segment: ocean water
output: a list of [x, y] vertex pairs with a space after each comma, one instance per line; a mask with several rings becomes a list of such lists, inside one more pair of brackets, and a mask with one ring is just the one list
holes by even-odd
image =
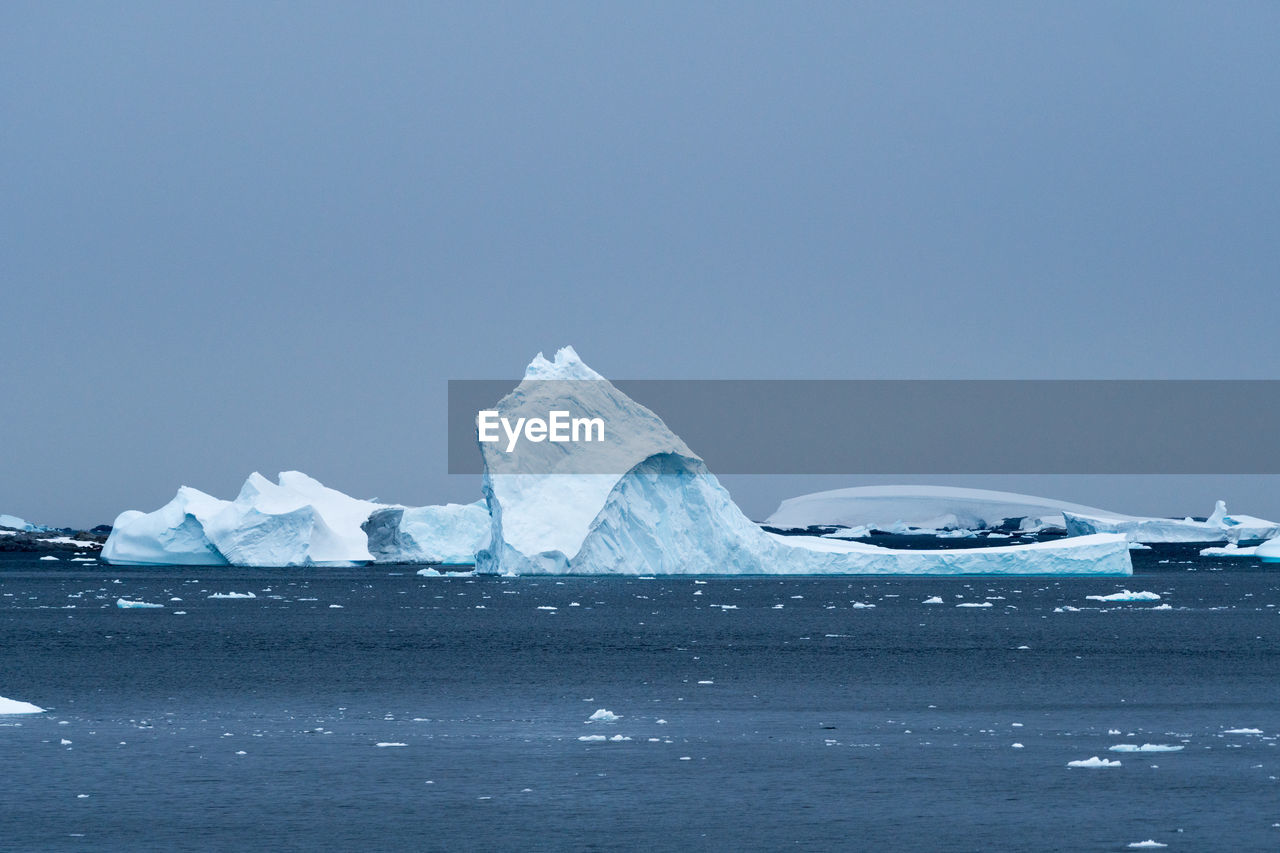
[[[1253, 564], [1202, 561], [1174, 549], [1137, 553], [1133, 578], [423, 578], [396, 568], [336, 570], [128, 569], [0, 555], [0, 695], [43, 706], [46, 714], [0, 717], [0, 848], [8, 850], [686, 850], [1119, 850], [1150, 838], [1178, 851], [1280, 849], [1280, 575]], [[1105, 603], [1087, 598], [1124, 589], [1157, 592], [1159, 602]], [[1120, 744], [1181, 746], [1172, 752], [1112, 752]], [[1093, 756], [1121, 762], [1111, 768], [1068, 767]], [[164, 609], [119, 609], [119, 598], [164, 604]], [[619, 716], [614, 722], [587, 721], [600, 708]], [[255, 598], [209, 598], [235, 591]]]

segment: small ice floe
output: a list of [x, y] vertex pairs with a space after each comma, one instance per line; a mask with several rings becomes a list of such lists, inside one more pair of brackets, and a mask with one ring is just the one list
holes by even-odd
[[963, 602], [956, 605], [956, 607], [967, 608], [986, 608], [994, 606], [991, 602], [987, 601], [988, 602]]
[[1238, 546], [1234, 543], [1229, 543], [1222, 547], [1211, 547], [1203, 549], [1198, 553], [1201, 557], [1249, 558], [1257, 557], [1257, 546], [1245, 547]]
[[586, 735], [577, 737], [580, 742], [604, 742], [608, 740], [607, 736], [603, 735]]
[[1024, 745], [1021, 743], [1016, 742], [1011, 745], [1011, 748], [1016, 749], [1023, 749]]
[[1110, 747], [1108, 751], [1126, 753], [1163, 753], [1180, 751], [1184, 749], [1184, 745], [1174, 745], [1145, 743], [1141, 745], [1131, 744], [1117, 744]]
[[1088, 759], [1070, 761], [1066, 764], [1070, 768], [1096, 768], [1119, 767], [1123, 764], [1118, 760], [1112, 760], [1101, 758], [1095, 756]]
[[97, 562], [97, 559], [93, 557], [74, 557], [69, 561], [76, 562]]
[[1134, 849], [1151, 849], [1164, 848], [1169, 845], [1149, 839], [1142, 841], [1129, 843], [1126, 847]]
[[34, 714], [45, 713], [44, 709], [30, 703], [0, 697], [0, 715]]
[[1145, 601], [1156, 601], [1161, 599], [1161, 595], [1148, 591], [1143, 591], [1135, 592], [1125, 589], [1120, 592], [1107, 595], [1088, 595], [1085, 599], [1106, 602]]
[[932, 605], [939, 605], [944, 603], [943, 599], [938, 596], [934, 596], [927, 599], [922, 602], [923, 604]]
[[207, 596], [208, 599], [253, 599], [257, 596], [252, 592], [240, 593], [232, 591], [227, 593], [214, 593]]
[[700, 680], [696, 682], [699, 685], [713, 685], [715, 681], [711, 680]]
[[588, 722], [615, 722], [621, 718], [621, 716], [605, 708], [599, 708], [588, 718]]
[[1234, 734], [1255, 735], [1259, 735], [1263, 733], [1261, 729], [1253, 728], [1235, 728], [1231, 729], [1223, 730], [1223, 734]]
[[1057, 613], [1068, 612], [1079, 612], [1080, 608], [1068, 605], [1063, 605], [1055, 608], [1053, 612]]
[[59, 561], [58, 557], [50, 555], [46, 555], [39, 558], [40, 561]]
[[630, 741], [633, 739], [631, 737], [618, 734], [608, 738], [612, 742], [617, 742]]
[[1173, 609], [1171, 605], [1167, 603], [1163, 603], [1147, 609], [1157, 611], [1171, 610]]
[[1152, 550], [1150, 545], [1148, 545], [1138, 542], [1132, 542], [1128, 543], [1128, 550]]
[[402, 742], [379, 742], [374, 745], [378, 748], [388, 748], [407, 747], [407, 744]]
[[130, 600], [122, 597], [117, 599], [116, 606], [122, 609], [163, 609], [165, 605], [158, 603], [153, 603]]
[[344, 606], [339, 604], [331, 604], [327, 607], [330, 609], [344, 609]]
[[558, 608], [554, 606], [539, 606], [535, 609], [543, 611], [556, 611]]
[[862, 609], [875, 608], [877, 605], [869, 603], [856, 601], [851, 603], [851, 607], [854, 609]]

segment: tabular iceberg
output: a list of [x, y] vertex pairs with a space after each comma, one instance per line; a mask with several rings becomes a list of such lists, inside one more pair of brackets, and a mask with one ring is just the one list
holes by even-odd
[[584, 445], [538, 443], [512, 455], [491, 443], [480, 443], [484, 464], [483, 488], [492, 524], [491, 545], [477, 555], [477, 570], [485, 574], [848, 574], [879, 573], [998, 574], [1132, 574], [1127, 545], [1123, 536], [1102, 534], [1057, 542], [976, 550], [932, 551], [895, 551], [858, 543], [812, 537], [784, 537], [768, 533], [747, 519], [705, 464], [651, 411], [636, 403], [583, 363], [572, 348], [565, 347], [550, 362], [540, 354], [530, 364], [523, 382], [495, 407], [502, 417], [543, 416], [553, 409], [569, 410], [574, 416], [601, 417], [609, 427], [609, 448], [592, 448], [597, 468], [623, 473], [583, 473], [573, 457]]
[[784, 500], [765, 523], [779, 529], [801, 529], [815, 526], [838, 525], [850, 528], [866, 527], [888, 532], [901, 532], [907, 527], [930, 530], [959, 529], [977, 530], [999, 527], [1007, 520], [1021, 518], [1023, 529], [1064, 528], [1064, 513], [1108, 515], [1105, 511], [1081, 505], [1022, 494], [980, 489], [922, 485], [891, 485], [845, 488], [808, 494]]
[[1225, 502], [1218, 500], [1214, 511], [1206, 520], [1135, 517], [1097, 511], [1089, 513], [1065, 512], [1064, 516], [1068, 532], [1072, 535], [1084, 535], [1098, 533], [1122, 533], [1131, 541], [1145, 543], [1172, 543], [1225, 542], [1236, 543], [1270, 539], [1280, 535], [1280, 524], [1251, 516], [1227, 514]]
[[407, 508], [357, 499], [330, 488], [297, 471], [282, 472], [275, 484], [256, 472], [250, 475], [235, 501], [220, 500], [185, 485], [167, 505], [151, 513], [125, 511], [116, 520], [101, 557], [113, 565], [179, 565], [265, 567], [302, 566], [351, 566], [379, 562], [414, 563], [428, 562], [473, 563], [475, 553], [488, 542], [488, 513], [479, 505]]

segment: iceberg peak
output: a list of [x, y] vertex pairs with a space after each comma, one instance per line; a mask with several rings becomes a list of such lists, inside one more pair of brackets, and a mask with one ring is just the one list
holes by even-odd
[[553, 360], [548, 360], [541, 351], [535, 356], [526, 369], [524, 380], [601, 380], [605, 378], [585, 364], [572, 346], [567, 345], [557, 350]]

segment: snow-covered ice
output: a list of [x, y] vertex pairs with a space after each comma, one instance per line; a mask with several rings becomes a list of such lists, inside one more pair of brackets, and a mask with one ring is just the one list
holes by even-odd
[[1131, 541], [1145, 543], [1212, 542], [1238, 542], [1272, 538], [1280, 535], [1280, 524], [1253, 516], [1227, 514], [1225, 502], [1218, 500], [1212, 514], [1203, 522], [1188, 518], [1180, 519], [1131, 516], [1098, 511], [1088, 512], [1066, 512], [1063, 517], [1070, 535], [1086, 535], [1100, 533], [1121, 533]]
[[214, 593], [207, 596], [210, 599], [252, 599], [256, 598], [256, 594], [252, 592], [241, 593], [232, 591], [227, 593]]
[[1068, 761], [1067, 766], [1073, 768], [1095, 768], [1118, 767], [1122, 764], [1119, 760], [1111, 760], [1095, 756], [1088, 759]]
[[362, 527], [367, 532], [369, 549], [376, 563], [410, 563], [473, 564], [476, 553], [488, 545], [491, 525], [488, 512], [482, 500], [471, 504], [451, 504], [411, 508], [389, 507], [374, 510]]
[[1094, 600], [1104, 602], [1151, 601], [1156, 601], [1161, 599], [1160, 595], [1156, 593], [1148, 591], [1133, 592], [1126, 589], [1122, 590], [1123, 591], [1105, 595], [1090, 595], [1086, 596], [1086, 600]]
[[936, 530], [979, 530], [999, 527], [1008, 519], [1022, 518], [1024, 531], [1064, 527], [1064, 511], [1088, 514], [1106, 512], [1082, 505], [1023, 494], [980, 489], [922, 485], [888, 485], [855, 487], [812, 493], [784, 500], [765, 523], [781, 529], [796, 529], [825, 525], [872, 528], [892, 533], [896, 527]]
[[302, 566], [349, 566], [373, 563], [472, 563], [477, 550], [488, 541], [488, 511], [480, 504], [415, 507], [390, 506], [349, 496], [297, 471], [285, 471], [275, 483], [255, 472], [247, 479], [235, 501], [221, 500], [184, 485], [167, 505], [149, 514], [131, 510], [119, 515], [102, 553], [102, 560], [115, 565], [181, 565], [267, 567]]
[[1142, 841], [1129, 843], [1126, 847], [1134, 849], [1150, 849], [1165, 848], [1169, 845], [1150, 839]]
[[1184, 749], [1184, 745], [1174, 745], [1145, 743], [1140, 745], [1134, 744], [1117, 744], [1109, 747], [1109, 751], [1125, 753], [1163, 753], [1180, 751]]
[[[538, 354], [518, 387], [495, 405], [501, 417], [543, 417], [551, 410], [568, 410], [574, 417], [603, 418], [612, 442], [604, 450], [579, 443], [526, 443], [510, 454], [493, 442], [480, 443], [484, 464], [483, 488], [492, 522], [491, 544], [477, 556], [477, 571], [489, 574], [976, 574], [1132, 574], [1124, 537], [1105, 535], [1018, 546], [936, 551], [885, 549], [857, 542], [813, 536], [784, 536], [767, 533], [748, 519], [704, 464], [654, 413], [632, 400], [581, 361], [568, 346], [549, 360]], [[589, 452], [595, 469], [626, 473], [582, 473], [577, 454]]]
[[11, 715], [44, 713], [45, 710], [33, 704], [21, 701], [0, 697], [0, 715]]
[[122, 609], [163, 609], [165, 605], [157, 603], [151, 603], [142, 601], [130, 600], [122, 597], [117, 599], [116, 606]]

